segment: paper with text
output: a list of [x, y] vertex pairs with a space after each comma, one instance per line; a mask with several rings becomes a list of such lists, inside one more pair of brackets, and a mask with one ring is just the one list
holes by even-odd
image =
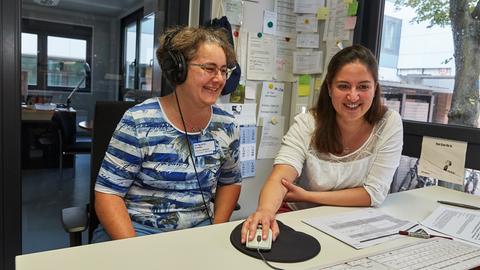
[[457, 184], [463, 185], [464, 181], [465, 167], [465, 162], [467, 143], [463, 142], [443, 139], [424, 136], [422, 142], [421, 154], [420, 156], [418, 170], [418, 175], [422, 176], [431, 177]]
[[312, 52], [306, 51], [295, 51], [293, 57], [293, 74], [318, 74], [323, 72], [323, 51], [316, 51]]
[[423, 226], [447, 235], [480, 245], [480, 211], [463, 208], [444, 206], [438, 206], [431, 215], [421, 222]]
[[314, 32], [314, 33], [318, 32], [318, 21], [315, 14], [307, 14], [305, 15], [299, 15], [297, 16], [296, 25], [296, 30], [299, 32]]
[[273, 73], [274, 44], [274, 40], [271, 36], [265, 35], [258, 37], [256, 33], [249, 33], [248, 37], [247, 68], [247, 80], [271, 80]]
[[415, 226], [416, 223], [396, 218], [385, 213], [378, 209], [367, 208], [325, 217], [311, 218], [303, 220], [303, 222], [330, 235], [335, 238], [357, 249], [365, 248], [374, 245], [379, 244], [401, 236], [397, 233], [401, 230], [407, 230]]
[[242, 25], [244, 13], [243, 10], [243, 1], [239, 0], [224, 0], [224, 7], [225, 15], [228, 19], [231, 25]]
[[261, 137], [257, 159], [271, 159], [275, 158], [281, 146], [281, 142], [283, 137], [284, 129], [284, 122], [285, 118], [282, 116], [274, 116], [270, 117], [265, 117], [263, 120], [263, 125]]
[[266, 10], [264, 10], [263, 28], [263, 32], [264, 34], [268, 34], [275, 35], [276, 33], [277, 18], [277, 14], [274, 12]]
[[[284, 88], [284, 84], [275, 82], [263, 82], [261, 96], [259, 106], [258, 118], [268, 118], [281, 116], [282, 111]], [[261, 120], [257, 120], [258, 123], [261, 123]]]
[[295, 78], [294, 79], [293, 72], [293, 53], [295, 50], [295, 40], [292, 38], [277, 37], [276, 39], [275, 60], [274, 75], [274, 79], [278, 81], [293, 82]]
[[296, 15], [293, 11], [293, 5], [294, 0], [275, 0], [275, 11], [277, 14], [277, 21], [276, 34], [280, 36], [290, 37], [294, 37], [296, 34]]
[[256, 168], [255, 164], [256, 142], [256, 125], [249, 125], [247, 126], [240, 126], [240, 156], [241, 172], [242, 178], [251, 177], [255, 176]]
[[308, 14], [310, 13], [314, 13], [321, 7], [325, 5], [325, 0], [295, 0], [294, 5], [294, 12], [299, 13], [304, 13]]
[[297, 47], [300, 48], [319, 48], [319, 34], [305, 33], [301, 33], [297, 35]]

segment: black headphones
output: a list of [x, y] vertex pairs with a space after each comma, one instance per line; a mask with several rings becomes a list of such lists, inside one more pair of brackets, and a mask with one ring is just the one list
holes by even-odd
[[180, 32], [181, 28], [178, 29], [168, 34], [165, 38], [164, 47], [167, 53], [161, 63], [162, 73], [169, 82], [174, 85], [182, 84], [186, 79], [188, 70], [186, 61], [184, 55], [179, 51], [173, 48], [171, 42], [174, 37]]

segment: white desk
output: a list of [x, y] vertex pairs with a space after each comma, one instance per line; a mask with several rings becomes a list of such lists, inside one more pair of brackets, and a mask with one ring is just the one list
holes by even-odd
[[[239, 269], [269, 269], [262, 261], [246, 256], [235, 249], [230, 243], [229, 237], [232, 230], [241, 220], [223, 224], [166, 233], [149, 236], [50, 251], [19, 256], [16, 257], [16, 270], [22, 270], [33, 269], [37, 270], [111, 269], [119, 270], [124, 269], [224, 269], [232, 270]], [[355, 249], [301, 222], [303, 218], [314, 217], [352, 210], [354, 208], [330, 207], [325, 206], [305, 210], [292, 212], [279, 215], [278, 219], [298, 231], [302, 231], [311, 235], [318, 239], [322, 248], [320, 254], [314, 258], [305, 262], [290, 264], [273, 264], [286, 269], [304, 269], [331, 262], [344, 258], [357, 256], [389, 247], [399, 246], [410, 241], [419, 241], [419, 239], [407, 237], [360, 250]], [[415, 221], [423, 220], [437, 206], [436, 199], [467, 203], [480, 206], [480, 197], [474, 196], [440, 187], [435, 186], [393, 194], [389, 195], [381, 207], [385, 212], [398, 217]]]

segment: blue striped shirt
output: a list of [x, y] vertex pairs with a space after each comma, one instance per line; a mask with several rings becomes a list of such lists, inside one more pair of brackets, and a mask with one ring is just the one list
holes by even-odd
[[[157, 98], [152, 98], [129, 109], [124, 115], [114, 132], [98, 175], [95, 190], [100, 192], [122, 196], [132, 221], [166, 231], [193, 227], [208, 218], [198, 182], [200, 184], [205, 200], [208, 205], [218, 185], [240, 184], [241, 180], [239, 161], [239, 128], [233, 116], [213, 105], [212, 114], [208, 127], [203, 132], [189, 133], [189, 139], [191, 144], [198, 176], [197, 180], [184, 133], [173, 126], [164, 114]], [[208, 147], [206, 152], [194, 152], [202, 142], [215, 147]]]

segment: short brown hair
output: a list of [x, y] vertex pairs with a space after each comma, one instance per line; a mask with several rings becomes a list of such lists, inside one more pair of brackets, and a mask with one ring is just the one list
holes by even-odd
[[186, 63], [192, 60], [196, 55], [199, 46], [205, 43], [211, 43], [218, 44], [223, 50], [225, 54], [228, 68], [235, 66], [236, 60], [235, 52], [234, 51], [228, 40], [228, 34], [226, 30], [222, 28], [189, 27], [182, 26], [184, 27], [175, 27], [167, 29], [164, 34], [160, 38], [160, 45], [156, 52], [157, 60], [161, 66], [169, 50], [175, 50], [183, 55], [185, 58]]
[[371, 106], [364, 116], [365, 120], [369, 123], [373, 125], [380, 121], [387, 109], [382, 103], [381, 96], [381, 88], [378, 82], [378, 64], [375, 57], [370, 50], [363, 46], [359, 45], [354, 45], [343, 49], [333, 56], [329, 63], [325, 79], [322, 84], [316, 107], [312, 109], [316, 123], [315, 129], [311, 143], [313, 147], [320, 152], [338, 154], [343, 152], [343, 146], [341, 142], [341, 135], [336, 120], [336, 113], [329, 95], [329, 87], [340, 69], [347, 64], [358, 62], [366, 66], [373, 78], [376, 88]]

